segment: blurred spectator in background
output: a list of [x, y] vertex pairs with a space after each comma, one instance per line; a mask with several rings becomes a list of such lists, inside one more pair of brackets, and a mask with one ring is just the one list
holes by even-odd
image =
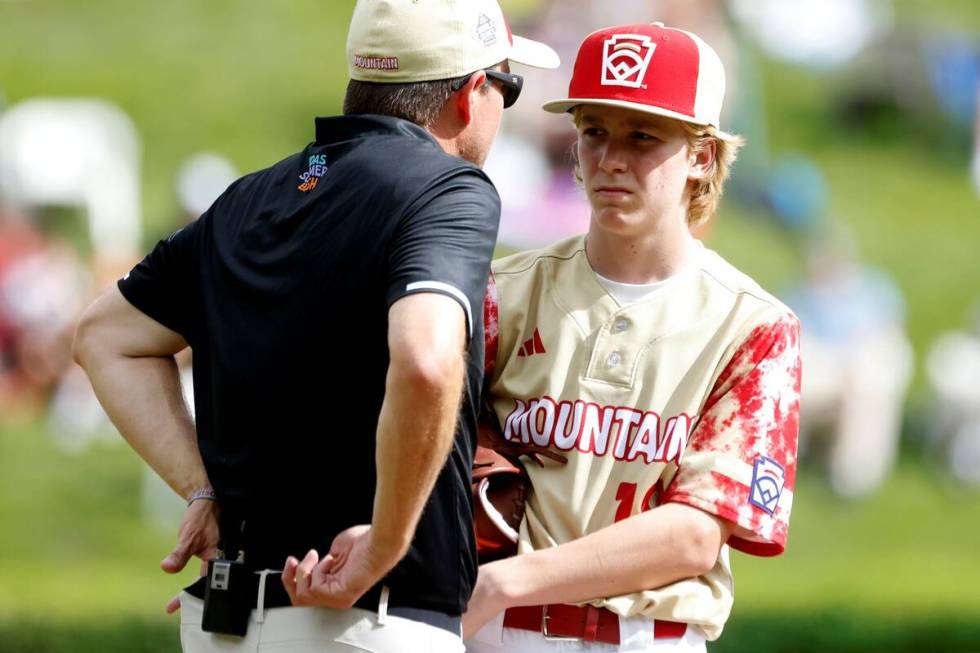
[[0, 191], [14, 206], [23, 208], [53, 206], [79, 209], [87, 227], [87, 240], [83, 245], [91, 251], [91, 263], [100, 281], [107, 284], [125, 273], [138, 258], [141, 233], [139, 139], [135, 127], [126, 114], [114, 105], [102, 100], [88, 99], [33, 99], [16, 104], [0, 118]]
[[5, 380], [0, 383], [0, 404], [35, 412], [48, 407], [48, 431], [61, 447], [74, 450], [106, 432], [108, 423], [82, 371], [71, 362], [70, 347], [75, 321], [100, 284], [114, 279], [136, 262], [141, 228], [138, 135], [129, 118], [115, 106], [102, 100], [36, 99], [17, 103], [0, 117], [0, 197], [4, 201], [0, 223], [0, 372]]
[[907, 140], [911, 137], [924, 141], [933, 149], [938, 145], [958, 156], [970, 157], [975, 145], [971, 142], [979, 109], [977, 100], [980, 87], [980, 42], [976, 34], [950, 28], [936, 29], [906, 25], [896, 27], [881, 35], [872, 46], [860, 53], [842, 74], [843, 88], [837, 101], [840, 118], [848, 126], [889, 138]]
[[974, 148], [971, 168], [973, 185], [978, 196], [980, 196], [980, 79], [977, 83], [976, 106], [974, 125]]
[[977, 110], [977, 91], [980, 84], [980, 45], [976, 34], [964, 33], [957, 31], [948, 31], [932, 35], [925, 40], [922, 50], [927, 67], [932, 93], [947, 119], [959, 127], [968, 129], [972, 126]]
[[787, 303], [801, 319], [804, 369], [801, 403], [806, 407], [801, 416], [801, 448], [825, 450], [831, 487], [840, 497], [857, 498], [871, 494], [885, 480], [895, 461], [900, 438], [902, 410], [912, 371], [913, 353], [904, 328], [905, 305], [900, 290], [885, 272], [860, 263], [856, 244], [850, 235], [838, 227], [813, 239], [806, 254], [805, 280], [788, 294]]
[[22, 340], [26, 335], [18, 315], [5, 297], [9, 293], [16, 298], [22, 294], [14, 288], [15, 284], [9, 280], [11, 276], [15, 278], [22, 276], [18, 271], [23, 261], [32, 256], [43, 247], [43, 237], [24, 215], [4, 205], [0, 196], [0, 415], [9, 416], [25, 409], [30, 412], [39, 399], [32, 377], [32, 371], [23, 364]]
[[568, 134], [562, 125], [562, 129], [540, 134], [540, 143], [531, 143], [525, 139], [505, 131], [501, 133], [484, 168], [493, 181], [502, 199], [502, 213], [498, 244], [510, 249], [524, 249], [538, 247], [544, 243], [562, 239], [571, 234], [587, 230], [591, 212], [580, 187], [576, 184], [571, 169]]
[[877, 36], [889, 28], [893, 20], [893, 10], [891, 0], [777, 0], [731, 0], [733, 13], [744, 27], [752, 33], [768, 55], [785, 61], [820, 68], [835, 68], [847, 63]]
[[53, 419], [68, 418], [64, 430], [59, 423], [51, 431], [58, 441], [70, 446], [74, 435], [91, 425], [91, 413], [78, 406], [63, 416], [59, 411], [70, 408], [61, 404], [79, 392], [95, 402], [84, 375], [78, 377], [71, 360], [70, 349], [75, 321], [93, 290], [94, 284], [89, 269], [69, 242], [53, 232], [47, 219], [52, 212], [36, 209], [34, 222], [19, 212], [8, 211], [0, 219], [0, 299], [0, 350], [4, 350], [3, 374], [7, 381], [0, 386], [5, 395], [1, 401], [14, 412], [39, 413], [50, 401]]
[[789, 152], [778, 157], [767, 173], [762, 198], [762, 205], [775, 217], [778, 224], [792, 234], [806, 236], [813, 233], [818, 228], [827, 211], [827, 187], [823, 172], [813, 159], [803, 153]]
[[941, 335], [930, 348], [926, 361], [926, 372], [935, 397], [933, 428], [932, 436], [944, 450], [944, 456], [955, 477], [962, 482], [980, 487], [980, 300], [976, 300], [971, 310], [970, 323], [968, 329], [951, 331]]

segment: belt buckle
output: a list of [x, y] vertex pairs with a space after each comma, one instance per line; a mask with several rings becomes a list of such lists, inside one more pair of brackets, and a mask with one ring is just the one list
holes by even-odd
[[567, 636], [554, 636], [549, 634], [548, 629], [548, 605], [544, 604], [542, 607], [542, 616], [541, 631], [544, 638], [549, 641], [564, 641], [568, 642], [577, 641], [581, 641], [583, 637]]

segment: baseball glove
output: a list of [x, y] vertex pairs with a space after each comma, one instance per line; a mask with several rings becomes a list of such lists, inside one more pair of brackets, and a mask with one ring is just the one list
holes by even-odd
[[512, 461], [490, 448], [478, 446], [473, 466], [474, 523], [479, 561], [483, 563], [513, 555], [516, 551], [519, 525], [524, 513], [525, 503], [530, 484], [527, 474], [519, 461]]
[[537, 465], [543, 465], [542, 456], [564, 464], [567, 460], [561, 455], [537, 446], [511, 442], [505, 439], [491, 408], [484, 406], [481, 412], [478, 434], [478, 444], [472, 471], [472, 488], [474, 503], [474, 523], [479, 561], [483, 563], [515, 555], [519, 527], [524, 514], [526, 499], [530, 490], [530, 480], [519, 457], [524, 455]]

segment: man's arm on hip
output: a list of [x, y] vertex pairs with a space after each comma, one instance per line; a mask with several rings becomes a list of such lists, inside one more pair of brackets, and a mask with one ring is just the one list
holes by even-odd
[[113, 423], [131, 446], [167, 483], [173, 490], [185, 498], [210, 484], [197, 445], [195, 428], [182, 395], [174, 354], [187, 347], [187, 342], [180, 334], [165, 327], [131, 305], [116, 287], [111, 287], [86, 310], [79, 323], [73, 349], [75, 360], [84, 368], [103, 407]]

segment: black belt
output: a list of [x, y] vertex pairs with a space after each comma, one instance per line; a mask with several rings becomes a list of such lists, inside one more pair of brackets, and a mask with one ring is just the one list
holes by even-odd
[[[387, 614], [423, 623], [443, 629], [457, 636], [461, 635], [461, 617], [435, 610], [389, 604]], [[267, 573], [264, 591], [264, 608], [290, 607], [292, 603], [282, 583], [280, 572]], [[380, 587], [376, 586], [355, 602], [355, 607], [377, 613], [380, 599]], [[206, 578], [202, 577], [185, 589], [189, 594], [203, 600], [205, 590]], [[257, 607], [260, 575], [257, 571], [251, 576], [255, 579], [247, 590], [255, 597]]]

